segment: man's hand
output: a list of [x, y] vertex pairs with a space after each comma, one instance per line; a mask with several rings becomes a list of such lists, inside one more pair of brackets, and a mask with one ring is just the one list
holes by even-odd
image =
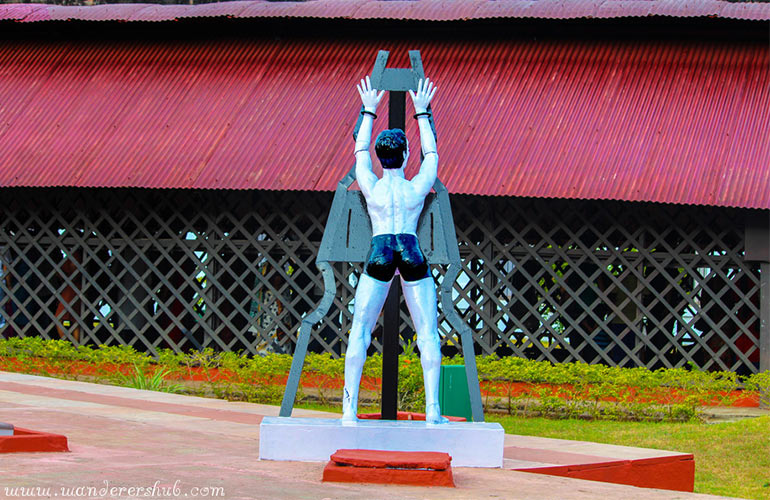
[[369, 150], [373, 124], [373, 120], [376, 109], [380, 101], [384, 95], [384, 91], [377, 93], [377, 90], [372, 88], [370, 79], [367, 75], [357, 87], [365, 112], [362, 117], [359, 130], [356, 138], [355, 149], [356, 164], [355, 169], [356, 178], [364, 196], [368, 200], [375, 185], [378, 179], [376, 175], [372, 172], [372, 167], [371, 156]]
[[366, 76], [357, 87], [359, 93], [365, 110], [370, 112], [375, 113], [377, 107], [383, 96], [385, 91], [380, 91], [378, 95], [377, 89], [373, 89], [370, 80], [369, 76]]
[[418, 87], [416, 93], [409, 89], [409, 93], [413, 101], [415, 112], [418, 113], [426, 112], [427, 108], [434, 96], [437, 88], [433, 84], [427, 77], [424, 81], [421, 78], [418, 83]]
[[418, 173], [410, 182], [417, 192], [424, 196], [429, 193], [437, 178], [438, 156], [436, 142], [427, 111], [428, 107], [436, 92], [436, 88], [427, 77], [425, 80], [419, 79], [416, 93], [410, 90], [409, 92], [412, 99], [417, 117], [421, 143], [421, 149], [424, 157]]

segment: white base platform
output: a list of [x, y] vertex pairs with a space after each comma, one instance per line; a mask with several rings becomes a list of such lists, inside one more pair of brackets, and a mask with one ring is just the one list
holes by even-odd
[[475, 422], [454, 422], [438, 425], [430, 425], [422, 421], [398, 421], [362, 420], [356, 423], [343, 425], [340, 419], [265, 417], [260, 424], [260, 459], [267, 460], [300, 461], [328, 461], [333, 453], [339, 449], [370, 449], [396, 451], [435, 451], [448, 453], [452, 458], [452, 466], [501, 468], [503, 464], [504, 432], [500, 424]]

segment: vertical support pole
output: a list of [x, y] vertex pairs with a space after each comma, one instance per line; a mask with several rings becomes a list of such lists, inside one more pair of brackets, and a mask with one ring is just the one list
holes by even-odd
[[[751, 262], [759, 262], [760, 268], [760, 317], [759, 346], [760, 353], [759, 358], [759, 372], [770, 371], [770, 211], [764, 210], [748, 212], [745, 229], [745, 260]], [[770, 407], [770, 394], [766, 393], [760, 396], [760, 406], [765, 408]]]
[[[489, 235], [485, 234], [485, 239], [483, 243], [482, 252], [484, 256], [484, 262], [481, 268], [483, 273], [482, 282], [484, 287], [480, 291], [482, 296], [481, 309], [487, 318], [480, 318], [483, 321], [488, 318], [494, 318], [497, 313], [497, 306], [490, 296], [492, 295], [492, 291], [496, 289], [497, 283], [497, 275], [488, 269], [495, 267], [495, 259], [491, 241], [489, 239]], [[494, 329], [490, 329], [486, 343], [491, 350], [486, 352], [493, 353], [492, 349], [499, 339]], [[488, 214], [490, 223], [490, 227], [498, 227], [494, 220], [494, 211], [488, 209]]]
[[[760, 351], [759, 372], [770, 371], [770, 263], [763, 261], [760, 265], [760, 332], [759, 345]], [[770, 408], [770, 394], [766, 393], [760, 396], [760, 407], [765, 408]]]
[[[394, 278], [384, 307], [383, 330], [383, 360], [382, 377], [381, 420], [397, 420], [398, 384], [399, 327], [400, 321], [400, 280]], [[402, 91], [389, 91], [389, 116], [388, 127], [405, 129], [405, 119], [406, 93]]]
[[[128, 297], [133, 297], [140, 306], [148, 299], [148, 292], [140, 286], [140, 280], [134, 279], [133, 275], [129, 272], [125, 272], [119, 281], [121, 287], [122, 301], [119, 306], [120, 313], [123, 318], [127, 318], [135, 311], [136, 307]], [[147, 264], [141, 259], [133, 248], [126, 247], [122, 253], [122, 256], [125, 260], [125, 266], [133, 268], [135, 272], [141, 279], [147, 271]], [[132, 318], [123, 322], [123, 330], [127, 329], [130, 331], [143, 331], [147, 324], [147, 320], [145, 316], [140, 313], [136, 313]], [[68, 258], [75, 258], [76, 251], [72, 250], [72, 255]]]
[[381, 409], [381, 420], [397, 420], [398, 382], [399, 331], [400, 287], [399, 278], [394, 278], [384, 308], [382, 386]]
[[759, 345], [760, 347], [760, 359], [759, 370], [762, 371], [770, 370], [770, 263], [763, 261], [760, 265], [760, 337]]

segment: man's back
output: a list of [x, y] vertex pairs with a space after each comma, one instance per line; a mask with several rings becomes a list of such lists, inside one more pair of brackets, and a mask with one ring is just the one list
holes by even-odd
[[372, 225], [373, 236], [384, 234], [416, 234], [418, 220], [424, 204], [425, 193], [418, 191], [412, 182], [405, 179], [399, 175], [385, 171], [382, 178], [375, 183], [372, 189], [364, 192], [368, 211]]

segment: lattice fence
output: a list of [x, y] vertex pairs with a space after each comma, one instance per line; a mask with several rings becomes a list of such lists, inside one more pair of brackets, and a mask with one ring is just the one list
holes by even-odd
[[[302, 315], [314, 308], [324, 291], [314, 261], [331, 201], [331, 193], [102, 189], [2, 189], [0, 229], [0, 330], [3, 334], [68, 339], [77, 344], [127, 344], [156, 354], [159, 347], [182, 351], [207, 347], [250, 352], [291, 352]], [[561, 361], [581, 360], [622, 366], [673, 367], [691, 363], [700, 368], [756, 372], [758, 360], [759, 302], [759, 266], [742, 262], [744, 210], [610, 202], [452, 196], [464, 269], [455, 285], [455, 306], [474, 331], [477, 352]], [[310, 350], [344, 353], [358, 266], [337, 265], [338, 295], [330, 314], [314, 332]], [[445, 354], [455, 353], [458, 346], [447, 322], [440, 319]], [[402, 308], [402, 340], [413, 338], [407, 310]], [[380, 349], [378, 326], [372, 349]], [[435, 279], [442, 280], [442, 269], [434, 268]]]

